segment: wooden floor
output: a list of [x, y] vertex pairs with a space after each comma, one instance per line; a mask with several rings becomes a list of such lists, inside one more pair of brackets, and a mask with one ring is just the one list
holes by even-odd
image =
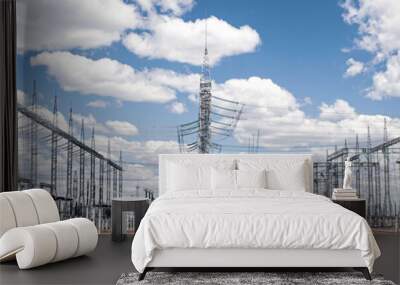
[[[135, 271], [130, 259], [130, 254], [131, 238], [119, 243], [112, 242], [110, 235], [102, 235], [99, 239], [98, 247], [94, 252], [89, 255], [44, 266], [28, 270], [19, 270], [15, 262], [9, 262], [0, 265], [0, 285], [26, 284], [115, 284], [121, 274], [125, 272], [130, 272]], [[398, 284], [400, 283], [400, 265], [399, 261], [400, 251], [400, 238], [394, 234], [379, 233], [375, 235], [377, 241], [382, 251], [382, 257], [377, 260], [375, 264], [375, 272], [383, 274], [385, 278], [393, 281]]]

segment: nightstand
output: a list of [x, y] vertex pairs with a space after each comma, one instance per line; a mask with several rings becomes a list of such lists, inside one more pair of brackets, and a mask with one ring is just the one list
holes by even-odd
[[354, 212], [361, 216], [361, 217], [366, 218], [366, 201], [365, 199], [361, 199], [343, 200], [332, 199], [333, 202], [340, 205], [345, 208]]
[[116, 198], [112, 200], [111, 216], [112, 222], [112, 241], [120, 241], [124, 240], [126, 236], [123, 233], [123, 212], [130, 211], [134, 213], [135, 231], [138, 229], [141, 220], [144, 216], [151, 202], [149, 198]]

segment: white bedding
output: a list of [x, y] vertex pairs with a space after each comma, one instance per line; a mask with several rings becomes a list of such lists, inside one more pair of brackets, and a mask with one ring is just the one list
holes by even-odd
[[259, 189], [250, 189], [237, 191], [220, 191], [211, 195], [206, 192], [192, 191], [166, 193], [154, 201], [141, 222], [132, 244], [132, 261], [137, 270], [141, 273], [152, 258], [155, 249], [175, 248], [256, 248], [325, 249], [356, 249], [360, 251], [367, 267], [372, 271], [374, 260], [380, 256], [380, 251], [365, 219], [354, 213], [332, 202], [328, 198], [310, 193], [295, 191], [283, 191]]

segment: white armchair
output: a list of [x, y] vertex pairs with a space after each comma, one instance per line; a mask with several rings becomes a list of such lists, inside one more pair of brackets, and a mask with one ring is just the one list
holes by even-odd
[[31, 189], [29, 190], [0, 193], [0, 262], [16, 258], [18, 265], [20, 269], [26, 269], [83, 255], [95, 249], [98, 238], [96, 226], [89, 220], [84, 218], [74, 218], [69, 220], [61, 221], [55, 201], [47, 191], [40, 189]]

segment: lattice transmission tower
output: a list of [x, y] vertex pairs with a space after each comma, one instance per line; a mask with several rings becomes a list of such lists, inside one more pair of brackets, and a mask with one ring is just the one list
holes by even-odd
[[[180, 152], [191, 152], [196, 150], [201, 153], [221, 152], [222, 146], [214, 141], [231, 136], [242, 113], [243, 107], [241, 103], [212, 95], [212, 81], [210, 73], [210, 64], [207, 39], [207, 21], [205, 24], [205, 41], [201, 77], [200, 75], [199, 109], [197, 120], [187, 123], [179, 125], [177, 128], [178, 141]], [[189, 144], [185, 144], [184, 137], [192, 137], [193, 141]]]
[[[51, 194], [53, 197], [57, 197], [57, 164], [58, 142], [58, 137], [57, 133], [53, 130], [51, 136]], [[58, 125], [58, 119], [57, 112], [58, 114], [57, 103], [57, 96], [54, 97], [53, 116], [53, 125], [57, 127]]]

